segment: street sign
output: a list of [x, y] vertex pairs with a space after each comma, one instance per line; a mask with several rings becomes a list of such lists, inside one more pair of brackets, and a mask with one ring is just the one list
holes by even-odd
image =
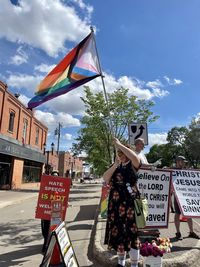
[[148, 138], [147, 127], [147, 123], [142, 123], [136, 122], [138, 123], [133, 123], [129, 124], [129, 143], [132, 145], [134, 145], [136, 139], [140, 138], [144, 139], [144, 144], [147, 145], [148, 145]]

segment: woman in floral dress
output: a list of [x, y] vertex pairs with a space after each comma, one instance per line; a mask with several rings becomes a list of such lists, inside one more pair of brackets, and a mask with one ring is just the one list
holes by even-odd
[[136, 153], [128, 147], [124, 145], [116, 138], [114, 138], [113, 142], [116, 148], [117, 152], [115, 163], [104, 173], [103, 178], [106, 182], [110, 184], [110, 191], [108, 205], [107, 221], [105, 237], [105, 244], [108, 244], [108, 249], [113, 249], [117, 251], [118, 257], [118, 267], [125, 266], [126, 254], [128, 251], [131, 261], [131, 267], [137, 266], [139, 258], [139, 249], [138, 230], [135, 222], [135, 218], [133, 206], [133, 200], [137, 197], [139, 193], [136, 186], [137, 180], [137, 171], [140, 166], [140, 161]]

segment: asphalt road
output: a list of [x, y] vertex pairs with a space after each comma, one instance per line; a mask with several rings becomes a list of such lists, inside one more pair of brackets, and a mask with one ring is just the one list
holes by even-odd
[[[39, 266], [42, 260], [43, 256], [41, 253], [41, 247], [43, 242], [41, 234], [40, 224], [40, 220], [34, 218], [36, 204], [37, 202], [37, 196], [22, 202], [11, 205], [0, 209], [0, 267], [10, 267], [14, 266], [31, 267]], [[66, 223], [69, 235], [77, 258], [80, 266], [81, 267], [91, 266], [92, 267], [101, 267], [92, 260], [92, 240], [94, 235], [93, 231], [94, 219], [97, 208], [100, 200], [101, 188], [101, 184], [85, 183], [83, 184], [76, 184], [70, 191], [70, 201], [66, 216]]]

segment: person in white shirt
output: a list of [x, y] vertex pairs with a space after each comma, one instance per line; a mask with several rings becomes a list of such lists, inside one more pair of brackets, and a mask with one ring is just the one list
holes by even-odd
[[140, 138], [139, 138], [137, 139], [136, 139], [134, 143], [135, 149], [135, 151], [138, 156], [138, 157], [140, 160], [142, 167], [152, 167], [154, 168], [158, 166], [159, 165], [161, 165], [161, 159], [157, 160], [156, 162], [151, 164], [152, 163], [149, 163], [146, 157], [142, 151], [144, 148], [145, 142], [144, 144], [144, 139]]

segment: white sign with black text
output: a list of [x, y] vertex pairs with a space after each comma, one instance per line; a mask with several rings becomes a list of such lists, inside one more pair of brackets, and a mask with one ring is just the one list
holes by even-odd
[[138, 172], [138, 187], [141, 194], [147, 199], [148, 203], [148, 208], [147, 227], [154, 227], [161, 228], [168, 227], [169, 207], [170, 191], [171, 177], [171, 173], [170, 171], [158, 169], [154, 171], [141, 169]]
[[200, 170], [184, 170], [174, 169], [172, 172], [172, 177], [173, 185], [176, 197], [181, 211], [184, 216], [193, 217], [200, 217]]

